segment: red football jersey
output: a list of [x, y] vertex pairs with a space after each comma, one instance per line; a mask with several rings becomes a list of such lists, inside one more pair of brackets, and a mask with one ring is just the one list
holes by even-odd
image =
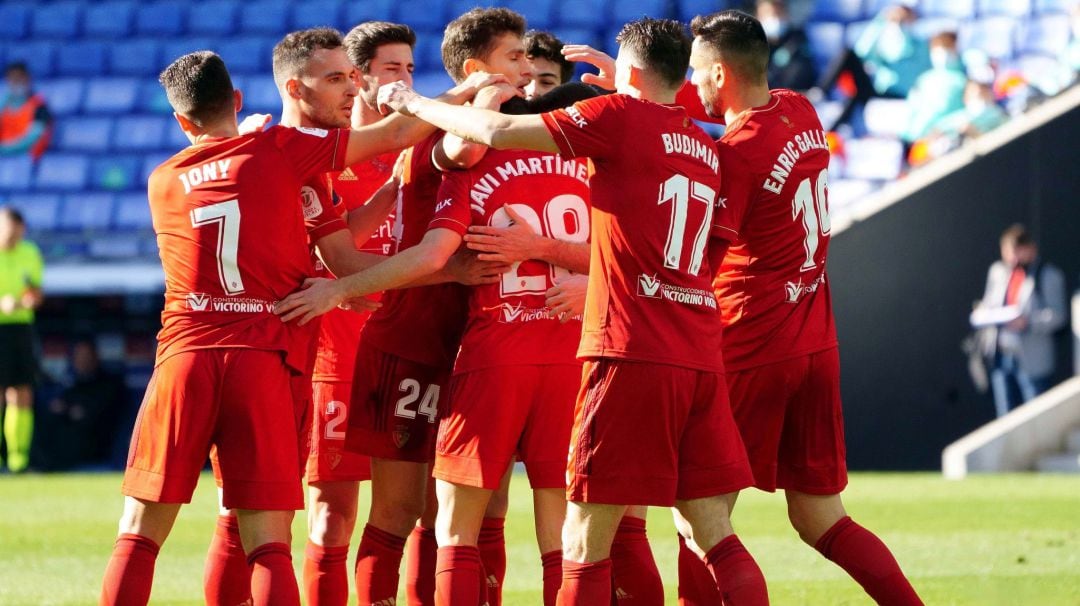
[[[321, 321], [313, 380], [327, 382], [352, 382], [356, 353], [361, 331], [371, 313], [347, 311], [335, 308], [322, 316]], [[333, 176], [334, 207], [341, 216], [345, 217], [348, 212], [363, 205], [391, 176], [397, 153], [389, 153], [349, 167]], [[354, 237], [354, 244], [359, 251], [389, 256], [393, 246], [392, 233], [394, 217], [392, 212], [375, 232], [368, 237], [362, 236]], [[321, 277], [334, 277], [320, 262], [315, 261]], [[380, 299], [380, 293], [368, 297], [376, 300]]]
[[542, 116], [564, 157], [591, 157], [595, 167], [592, 183], [592, 250], [589, 285], [579, 357], [609, 357], [670, 364], [705, 370], [722, 369], [720, 348], [721, 328], [716, 320], [717, 306], [711, 286], [712, 275], [706, 252], [720, 180], [715, 142], [687, 116], [684, 108], [657, 104], [618, 94], [593, 98]]
[[172, 354], [199, 348], [241, 347], [284, 351], [295, 369], [303, 371], [307, 365], [307, 348], [295, 347], [296, 335], [306, 332], [272, 315], [272, 304], [298, 288], [314, 271], [308, 244], [308, 232], [315, 234], [345, 227], [328, 202], [324, 204], [304, 188], [321, 173], [342, 169], [349, 131], [287, 128], [276, 126], [263, 132], [238, 137], [210, 139], [181, 151], [154, 170], [149, 180], [148, 193], [155, 232], [165, 275], [166, 288], [157, 358], [158, 363]]
[[725, 176], [720, 195], [724, 204], [717, 214], [718, 234], [732, 242], [714, 283], [722, 314], [725, 364], [732, 371], [779, 361], [835, 347], [837, 341], [825, 268], [830, 233], [827, 169], [830, 157], [824, 131], [813, 107], [801, 94], [778, 88], [767, 105], [747, 112], [728, 128], [719, 143], [722, 172]]
[[[363, 339], [384, 352], [429, 366], [450, 369], [456, 356], [465, 320], [467, 289], [460, 284], [441, 284], [432, 286], [394, 290], [385, 293], [382, 300], [383, 306], [371, 315], [363, 329]], [[443, 176], [433, 163], [432, 154], [443, 133], [437, 132], [406, 151], [405, 166], [394, 228], [394, 253], [416, 245], [423, 239], [435, 210], [436, 198]]]
[[[544, 236], [583, 244], [589, 240], [589, 169], [587, 161], [578, 159], [566, 160], [552, 154], [513, 150], [489, 150], [481, 162], [469, 170], [448, 172], [438, 193], [439, 204], [429, 228], [445, 228], [464, 235], [470, 225], [508, 226], [511, 222], [503, 206], [509, 205], [528, 222], [533, 231]], [[468, 318], [455, 367], [456, 374], [493, 366], [561, 364], [573, 363], [581, 334], [580, 317], [564, 324], [551, 316], [545, 302], [545, 293], [557, 280], [572, 275], [570, 271], [534, 259], [514, 265], [500, 283], [471, 287]]]

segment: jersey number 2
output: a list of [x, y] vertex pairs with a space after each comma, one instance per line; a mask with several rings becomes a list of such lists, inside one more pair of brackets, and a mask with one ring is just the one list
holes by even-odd
[[819, 232], [821, 237], [828, 236], [831, 232], [831, 225], [827, 197], [828, 180], [827, 169], [823, 169], [819, 174], [815, 185], [811, 185], [811, 178], [804, 179], [799, 185], [793, 198], [792, 219], [797, 219], [801, 214], [806, 236], [804, 242], [806, 258], [800, 269], [803, 272], [812, 270], [817, 266], [815, 256], [819, 246]]
[[231, 296], [242, 294], [245, 290], [238, 266], [238, 255], [240, 220], [240, 211], [237, 199], [192, 209], [190, 213], [192, 226], [198, 228], [214, 225], [218, 226], [218, 238], [216, 244], [216, 259], [219, 278], [225, 293]]
[[[535, 233], [554, 239], [575, 243], [584, 243], [588, 241], [590, 227], [588, 206], [581, 197], [571, 194], [563, 194], [553, 198], [545, 204], [543, 221], [533, 207], [523, 204], [508, 204], [516, 213], [522, 217]], [[570, 275], [571, 271], [552, 265], [548, 276], [518, 276], [519, 263], [514, 263], [510, 271], [503, 274], [499, 294], [504, 297], [531, 294], [543, 294], [551, 285]], [[497, 227], [507, 227], [511, 222], [509, 215], [501, 209], [492, 214], [488, 224]]]

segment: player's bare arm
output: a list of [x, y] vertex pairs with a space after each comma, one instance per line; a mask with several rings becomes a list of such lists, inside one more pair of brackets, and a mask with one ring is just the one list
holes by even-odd
[[373, 266], [386, 258], [382, 256], [356, 250], [350, 230], [342, 228], [316, 240], [316, 251], [325, 266], [336, 276], [344, 276], [364, 270]]
[[395, 174], [383, 185], [361, 206], [349, 211], [346, 216], [349, 232], [356, 238], [369, 236], [384, 223], [389, 213], [393, 210], [396, 203], [400, 186], [400, 177], [395, 168]]
[[[433, 151], [433, 159], [436, 166], [443, 170], [454, 169], [465, 169], [470, 168], [479, 162], [487, 151], [488, 146], [465, 140], [456, 135], [446, 134]], [[498, 87], [494, 86], [482, 88], [473, 100], [472, 106], [492, 110], [498, 110], [504, 97]]]
[[505, 115], [494, 111], [473, 107], [459, 107], [439, 102], [422, 96], [400, 81], [382, 86], [379, 93], [379, 107], [414, 116], [439, 128], [468, 140], [499, 149], [525, 149], [555, 153], [559, 151], [554, 139], [549, 132], [540, 115]]
[[[400, 150], [412, 146], [436, 130], [436, 125], [420, 120], [414, 120], [404, 116], [397, 115], [387, 117], [374, 124], [358, 128], [351, 131], [344, 165], [351, 165], [383, 153]], [[439, 103], [452, 104], [460, 104], [472, 99], [480, 89], [506, 80], [504, 76], [480, 72], [476, 72], [460, 84], [438, 97]]]
[[560, 281], [554, 286], [546, 291], [546, 304], [551, 311], [552, 315], [564, 323], [584, 313], [588, 282], [588, 274], [580, 274], [572, 276]]
[[478, 258], [483, 261], [503, 262], [509, 264], [522, 262], [528, 260], [538, 260], [579, 273], [588, 273], [590, 260], [590, 248], [588, 243], [576, 243], [547, 237], [537, 234], [521, 216], [509, 204], [502, 207], [513, 222], [509, 227], [497, 227], [481, 225], [470, 226], [469, 233], [464, 238], [468, 248], [479, 253]]

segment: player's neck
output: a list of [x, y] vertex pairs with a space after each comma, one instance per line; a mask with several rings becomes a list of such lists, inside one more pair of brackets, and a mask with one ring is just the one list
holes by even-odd
[[730, 125], [735, 123], [742, 114], [753, 109], [765, 106], [769, 104], [771, 100], [771, 94], [767, 85], [756, 86], [748, 87], [736, 94], [732, 95], [725, 111], [725, 123]]
[[217, 125], [211, 125], [206, 128], [200, 133], [192, 137], [192, 144], [198, 144], [208, 139], [217, 138], [227, 138], [239, 136], [238, 126], [235, 119], [228, 122]]
[[303, 113], [298, 106], [293, 104], [283, 106], [280, 124], [285, 127], [294, 128], [300, 127], [311, 128], [317, 127], [317, 125], [313, 124]]

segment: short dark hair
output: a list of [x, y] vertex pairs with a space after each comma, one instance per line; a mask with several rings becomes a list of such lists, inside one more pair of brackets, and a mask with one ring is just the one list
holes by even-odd
[[337, 30], [327, 27], [319, 27], [296, 31], [288, 34], [276, 44], [273, 50], [273, 77], [278, 87], [282, 87], [287, 80], [297, 75], [302, 70], [316, 50], [323, 49], [335, 49], [343, 46], [342, 36]]
[[567, 107], [581, 101], [602, 95], [598, 89], [588, 84], [571, 81], [562, 84], [552, 89], [543, 95], [533, 98], [528, 101], [532, 113], [544, 113]]
[[348, 32], [343, 41], [346, 52], [351, 62], [363, 73], [367, 73], [379, 47], [387, 44], [398, 43], [404, 43], [414, 49], [416, 42], [416, 34], [409, 26], [385, 21], [368, 21], [358, 25]]
[[711, 15], [695, 17], [691, 23], [691, 30], [694, 36], [717, 52], [720, 58], [743, 78], [751, 80], [762, 80], [766, 79], [770, 52], [769, 43], [760, 22], [752, 16], [737, 10], [725, 10]]
[[564, 83], [569, 81], [573, 78], [575, 65], [563, 56], [562, 49], [565, 44], [550, 32], [533, 30], [526, 33], [524, 40], [526, 55], [529, 59], [541, 58], [552, 62], [560, 67], [560, 81]]
[[1024, 225], [1017, 223], [1008, 227], [1002, 234], [1000, 240], [1001, 245], [1009, 245], [1016, 247], [1034, 245], [1036, 242]]
[[7, 215], [11, 222], [18, 226], [25, 227], [25, 220], [20, 211], [11, 206], [2, 205], [4, 206], [0, 206], [0, 215]]
[[159, 76], [159, 80], [165, 89], [168, 100], [174, 111], [202, 127], [212, 124], [233, 111], [233, 87], [229, 73], [221, 57], [210, 51], [196, 51], [182, 56], [169, 65]]
[[630, 51], [652, 71], [661, 77], [663, 82], [671, 86], [680, 86], [684, 83], [689, 63], [691, 42], [682, 25], [677, 21], [665, 19], [655, 19], [646, 17], [626, 24], [616, 37], [616, 42]]
[[15, 62], [8, 63], [5, 68], [5, 76], [9, 76], [13, 73], [19, 73], [27, 77], [30, 75], [28, 65], [22, 61], [13, 61]]
[[505, 8], [473, 8], [449, 23], [446, 27], [441, 47], [442, 56], [445, 69], [455, 82], [461, 82], [466, 78], [463, 66], [466, 60], [471, 58], [479, 59], [492, 51], [497, 40], [502, 34], [511, 33], [523, 38], [526, 27], [525, 18], [520, 14]]

